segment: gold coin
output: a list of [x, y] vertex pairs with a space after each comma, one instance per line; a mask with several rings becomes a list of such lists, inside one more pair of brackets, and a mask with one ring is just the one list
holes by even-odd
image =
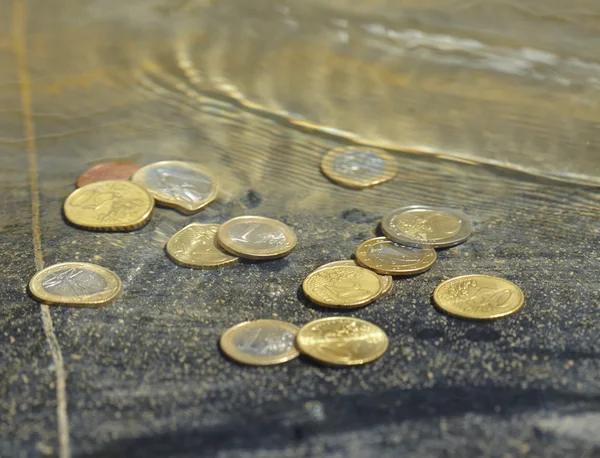
[[302, 283], [304, 293], [311, 301], [324, 307], [339, 308], [354, 308], [367, 305], [382, 295], [382, 285], [378, 275], [370, 270], [355, 266], [334, 266], [320, 268], [310, 273]]
[[67, 220], [73, 224], [85, 229], [103, 231], [128, 231], [136, 229], [146, 224], [150, 219], [154, 206], [154, 202], [151, 196], [143, 189], [132, 182], [121, 180], [108, 180], [88, 184], [76, 190], [69, 195], [64, 204], [64, 213]]
[[210, 173], [195, 163], [180, 161], [163, 161], [144, 166], [133, 175], [132, 181], [144, 188], [155, 198], [158, 204], [173, 208], [185, 214], [191, 214], [200, 210], [215, 200], [217, 193], [216, 181], [211, 177]]
[[[393, 278], [389, 275], [384, 275], [378, 274], [382, 289], [379, 297], [385, 296], [391, 291], [393, 284]], [[352, 260], [343, 260], [339, 261], [336, 261], [325, 264], [316, 269], [317, 270], [328, 267], [341, 266], [357, 266], [356, 262]]]
[[201, 269], [213, 269], [232, 265], [238, 262], [239, 258], [231, 255], [220, 248], [217, 242], [216, 235], [220, 225], [212, 224], [206, 224], [192, 223], [179, 231], [170, 238], [166, 246], [166, 250], [170, 258], [175, 262], [186, 267]]
[[524, 304], [524, 295], [520, 288], [513, 283], [504, 279], [486, 275], [465, 275], [442, 282], [434, 291], [434, 302], [439, 308], [448, 313], [459, 317], [484, 320], [494, 319], [504, 317], [520, 311]]
[[234, 326], [223, 333], [220, 339], [220, 346], [224, 353], [234, 360], [244, 364], [262, 366], [280, 364], [295, 358], [300, 355], [295, 346], [295, 338], [298, 332], [299, 328], [289, 323], [276, 320], [258, 320], [256, 321], [244, 322]]
[[345, 187], [353, 189], [360, 189], [373, 186], [387, 181], [394, 177], [396, 173], [396, 162], [394, 157], [385, 151], [357, 146], [332, 149], [323, 156], [321, 163], [321, 169], [324, 175], [332, 181]]
[[273, 259], [286, 256], [295, 248], [297, 241], [294, 231], [288, 226], [278, 220], [255, 216], [240, 216], [232, 219], [222, 224], [217, 234], [217, 238], [220, 246], [229, 252], [237, 256], [248, 259], [261, 260]]
[[42, 303], [54, 305], [64, 305], [86, 307], [96, 307], [104, 305], [116, 298], [121, 290], [121, 281], [117, 275], [108, 269], [93, 264], [77, 262], [66, 262], [47, 267], [34, 275], [29, 284], [30, 293]]
[[300, 352], [314, 359], [324, 363], [343, 366], [364, 364], [376, 360], [384, 354], [388, 346], [388, 337], [378, 326], [363, 320], [347, 317], [329, 317], [310, 322], [299, 330], [296, 340], [296, 344]]
[[437, 259], [437, 255], [434, 249], [429, 247], [418, 248], [416, 247], [407, 247], [396, 243], [389, 240], [385, 237], [378, 237], [362, 242], [357, 248], [355, 254], [357, 263], [362, 266], [384, 275], [412, 275], [424, 272], [430, 269]]

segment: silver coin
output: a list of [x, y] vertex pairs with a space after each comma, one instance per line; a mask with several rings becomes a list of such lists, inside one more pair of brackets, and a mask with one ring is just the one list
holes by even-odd
[[362, 179], [369, 180], [379, 176], [383, 173], [385, 166], [385, 160], [381, 157], [374, 154], [368, 151], [349, 151], [344, 154], [340, 155], [333, 160], [332, 165], [335, 170], [342, 175], [354, 179]]
[[100, 293], [106, 290], [108, 283], [103, 276], [95, 272], [85, 269], [73, 267], [58, 270], [45, 277], [41, 283], [43, 290], [50, 294], [70, 298], [74, 297], [89, 296]]
[[248, 328], [242, 330], [234, 337], [233, 342], [237, 350], [246, 354], [259, 357], [274, 356], [287, 352], [294, 348], [295, 335], [287, 330], [274, 326], [265, 325], [260, 327]]
[[472, 225], [470, 219], [463, 213], [457, 210], [446, 208], [416, 205], [396, 209], [384, 217], [381, 223], [382, 231], [387, 238], [395, 242], [405, 245], [417, 247], [428, 247], [439, 248], [453, 246], [461, 243], [468, 239], [472, 232]]
[[323, 156], [321, 163], [321, 170], [332, 181], [343, 186], [355, 189], [359, 189], [376, 185], [389, 180], [396, 174], [395, 158], [385, 151], [359, 147], [344, 147], [331, 150]]

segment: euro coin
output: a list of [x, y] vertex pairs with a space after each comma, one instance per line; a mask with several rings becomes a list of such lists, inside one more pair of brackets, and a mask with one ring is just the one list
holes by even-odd
[[[393, 278], [389, 275], [384, 275], [378, 274], [382, 289], [379, 297], [385, 296], [391, 291], [393, 284]], [[341, 266], [357, 266], [356, 262], [352, 260], [343, 260], [339, 261], [336, 261], [325, 264], [316, 269], [317, 270], [328, 267]]]
[[126, 161], [117, 161], [99, 164], [92, 167], [80, 175], [76, 183], [76, 187], [81, 187], [94, 182], [110, 180], [130, 180], [131, 176], [141, 167], [137, 164]]
[[221, 249], [217, 242], [216, 235], [220, 225], [212, 224], [206, 224], [192, 223], [179, 231], [170, 238], [166, 246], [166, 250], [170, 258], [176, 263], [186, 267], [200, 269], [213, 269], [232, 265], [238, 262], [239, 258], [228, 253]]
[[362, 242], [357, 248], [355, 254], [357, 263], [362, 266], [370, 269], [381, 275], [415, 275], [426, 271], [430, 269], [436, 261], [437, 257], [435, 250], [429, 247], [425, 247], [421, 248], [404, 246], [391, 241], [384, 237], [378, 237]]
[[386, 151], [357, 146], [332, 149], [323, 156], [321, 163], [321, 169], [324, 175], [335, 183], [348, 188], [355, 189], [359, 189], [373, 186], [387, 181], [394, 177], [396, 173], [396, 159]]

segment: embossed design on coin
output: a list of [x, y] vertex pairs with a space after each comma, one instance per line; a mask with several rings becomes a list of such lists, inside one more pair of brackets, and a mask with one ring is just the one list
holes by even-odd
[[82, 174], [81, 174], [76, 183], [76, 187], [81, 187], [94, 182], [110, 180], [129, 180], [136, 171], [140, 169], [140, 165], [127, 161], [118, 161], [99, 164], [90, 168]]
[[437, 258], [437, 255], [434, 249], [427, 247], [421, 248], [404, 246], [391, 241], [384, 237], [378, 237], [363, 242], [357, 247], [355, 255], [357, 263], [362, 266], [384, 275], [412, 275], [424, 272], [432, 267]]
[[305, 294], [312, 302], [326, 307], [341, 308], [350, 308], [364, 306], [381, 296], [383, 288], [378, 275], [372, 271], [356, 266], [333, 266], [319, 268], [308, 275], [303, 282], [303, 290]]
[[453, 209], [422, 206], [410, 206], [395, 210], [384, 217], [380, 225], [386, 237], [395, 242], [405, 245], [417, 247], [448, 247], [464, 242], [471, 234], [472, 226], [469, 218], [463, 213]]
[[282, 257], [288, 254], [295, 248], [297, 241], [296, 236], [292, 229], [280, 221], [267, 218], [252, 216], [244, 216], [231, 219], [223, 224], [218, 231], [217, 238], [220, 246], [231, 253], [244, 258], [260, 260], [265, 259], [272, 259]]
[[[393, 281], [391, 275], [386, 275], [378, 274], [381, 286], [381, 290], [380, 294], [377, 298], [387, 295], [391, 290], [393, 285]], [[340, 261], [334, 261], [323, 265], [314, 270], [315, 271], [326, 268], [339, 266], [346, 267], [356, 267], [357, 263], [352, 260], [342, 260]]]
[[388, 348], [388, 339], [385, 333], [377, 326], [369, 322], [355, 318], [343, 317], [329, 317], [310, 322], [299, 330], [296, 340], [296, 344], [300, 352], [312, 358], [324, 363], [336, 365], [356, 365], [368, 363], [382, 356]]
[[121, 282], [118, 276], [109, 270], [93, 264], [74, 262], [57, 264], [46, 268], [34, 275], [29, 284], [29, 290], [34, 297], [43, 303], [61, 305], [84, 306], [101, 306], [113, 300], [119, 293], [121, 289]]
[[296, 358], [299, 354], [295, 346], [295, 338], [298, 331], [297, 327], [289, 323], [276, 320], [258, 320], [254, 321], [241, 323], [229, 329], [221, 336], [220, 345], [223, 351], [231, 358], [241, 363], [253, 365], [270, 365], [279, 364]]
[[524, 296], [520, 288], [513, 283], [504, 279], [486, 275], [467, 275], [448, 280], [438, 285], [434, 292], [434, 302], [441, 309], [450, 314], [461, 317], [475, 319], [492, 319], [504, 317], [517, 312], [524, 306]]
[[238, 262], [238, 257], [233, 256], [221, 249], [217, 242], [216, 235], [220, 225], [212, 224], [204, 224], [192, 223], [173, 235], [166, 245], [166, 249], [169, 257], [175, 262], [186, 267], [202, 269], [212, 269], [232, 265]]
[[144, 188], [155, 198], [158, 203], [175, 209], [185, 214], [195, 213], [213, 201], [217, 195], [217, 189], [215, 181], [208, 172], [196, 164], [182, 161], [163, 161], [144, 166], [133, 175], [132, 180]]
[[131, 182], [120, 180], [108, 180], [89, 184], [78, 189], [69, 195], [64, 204], [64, 214], [68, 221], [75, 225], [86, 229], [106, 231], [124, 231], [136, 229], [144, 225], [149, 221], [154, 205], [152, 197], [143, 189]]
[[395, 158], [386, 151], [360, 147], [345, 147], [331, 150], [324, 156], [321, 162], [321, 168], [324, 175], [334, 182], [343, 186], [354, 189], [359, 189], [376, 185], [389, 180], [395, 176], [396, 172], [396, 165]]

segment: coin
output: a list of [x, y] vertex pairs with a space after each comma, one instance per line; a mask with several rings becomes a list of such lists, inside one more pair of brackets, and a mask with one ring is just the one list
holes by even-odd
[[355, 254], [357, 263], [362, 266], [370, 269], [382, 275], [412, 275], [424, 272], [432, 267], [438, 257], [435, 250], [429, 247], [418, 248], [416, 247], [407, 247], [396, 243], [389, 240], [385, 237], [378, 237], [362, 242], [357, 248]]
[[295, 346], [295, 338], [298, 332], [299, 328], [289, 323], [276, 320], [258, 320], [237, 324], [223, 333], [220, 339], [220, 346], [224, 353], [236, 361], [244, 364], [262, 366], [280, 364], [298, 357], [299, 353]]
[[108, 180], [92, 183], [77, 189], [69, 195], [64, 204], [64, 213], [67, 220], [75, 225], [89, 230], [110, 231], [127, 231], [136, 229], [146, 224], [150, 219], [154, 206], [154, 202], [151, 196], [143, 189], [132, 182], [121, 180]]
[[317, 269], [309, 274], [302, 283], [304, 294], [313, 302], [322, 306], [334, 308], [354, 308], [367, 305], [382, 295], [382, 285], [378, 274], [358, 266], [332, 266]]
[[324, 155], [321, 162], [321, 169], [324, 175], [332, 181], [345, 187], [353, 189], [359, 189], [373, 186], [387, 181], [394, 177], [396, 173], [396, 162], [394, 157], [388, 153], [382, 150], [353, 146], [351, 147], [344, 147], [331, 150]]
[[166, 246], [166, 250], [170, 258], [175, 262], [186, 267], [202, 269], [212, 269], [232, 265], [238, 262], [239, 258], [231, 255], [220, 248], [217, 242], [216, 235], [220, 225], [212, 224], [206, 224], [192, 223], [179, 231], [170, 238]]
[[334, 365], [360, 365], [376, 360], [384, 354], [388, 346], [388, 339], [385, 333], [377, 326], [367, 321], [348, 317], [328, 317], [310, 322], [301, 328], [296, 339], [296, 344], [301, 353], [321, 362]]
[[76, 183], [76, 187], [81, 187], [94, 182], [109, 180], [114, 180], [118, 179], [123, 180], [129, 180], [132, 176], [140, 167], [138, 164], [126, 161], [118, 161], [99, 164], [92, 167], [80, 175]]
[[288, 226], [278, 220], [255, 216], [240, 216], [232, 219], [222, 224], [218, 232], [217, 237], [220, 246], [230, 253], [243, 258], [258, 260], [263, 260], [279, 258], [287, 255], [295, 248], [297, 241], [294, 231]]
[[[384, 275], [378, 274], [381, 285], [381, 290], [380, 297], [387, 295], [391, 290], [393, 285], [393, 281], [391, 275]], [[317, 270], [328, 267], [339, 266], [357, 266], [357, 262], [350, 260], [343, 260], [339, 261], [336, 261], [325, 264], [316, 269]]]
[[524, 295], [520, 288], [513, 283], [504, 279], [486, 275], [465, 275], [442, 282], [435, 290], [433, 296], [435, 304], [442, 310], [452, 315], [473, 319], [486, 320], [504, 317], [520, 311], [524, 304]]
[[121, 281], [117, 275], [111, 271], [95, 264], [76, 262], [66, 262], [47, 267], [34, 275], [29, 284], [29, 291], [37, 300], [45, 304], [96, 307], [104, 305], [115, 299], [121, 291]]
[[195, 163], [179, 161], [163, 161], [144, 166], [133, 175], [132, 181], [146, 189], [156, 200], [158, 204], [173, 208], [185, 214], [193, 214], [214, 201], [217, 195], [217, 188], [216, 183], [209, 173]]
[[456, 245], [465, 241], [471, 235], [472, 227], [470, 219], [462, 212], [453, 209], [416, 205], [394, 210], [383, 218], [381, 226], [385, 236], [393, 241], [407, 246], [440, 248]]

